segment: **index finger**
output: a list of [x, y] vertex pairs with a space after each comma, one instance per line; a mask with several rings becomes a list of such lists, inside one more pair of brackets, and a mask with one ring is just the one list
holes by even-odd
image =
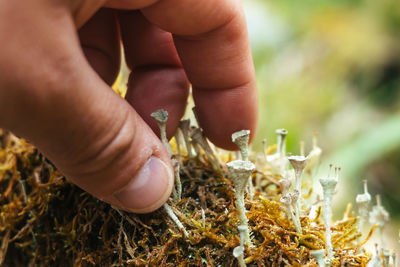
[[198, 119], [205, 133], [212, 142], [218, 146], [228, 149], [237, 149], [231, 141], [231, 134], [236, 131], [248, 128], [254, 134], [257, 121], [257, 96], [254, 70], [244, 14], [240, 2], [236, 0], [220, 0], [216, 1], [200, 0], [161, 0], [150, 6], [142, 9], [143, 14], [153, 23], [163, 29], [173, 33], [175, 45], [187, 75], [193, 86], [193, 93]]

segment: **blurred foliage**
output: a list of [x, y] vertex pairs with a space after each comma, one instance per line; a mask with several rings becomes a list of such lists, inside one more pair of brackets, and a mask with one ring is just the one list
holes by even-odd
[[261, 150], [261, 139], [266, 137], [269, 143], [275, 142], [274, 129], [283, 127], [289, 130], [288, 143], [289, 151], [299, 152], [299, 140], [305, 140], [307, 152], [311, 147], [312, 130], [320, 131], [321, 146], [325, 153], [325, 160], [342, 166], [344, 179], [356, 185], [348, 188], [348, 195], [353, 196], [362, 189], [361, 180], [367, 178], [372, 186], [372, 191], [384, 193], [384, 202], [391, 206], [392, 215], [399, 216], [400, 199], [396, 191], [400, 174], [400, 52], [400, 3], [396, 0], [367, 1], [357, 0], [348, 1], [340, 0], [277, 1], [253, 0], [244, 0], [256, 68], [260, 98], [260, 124], [254, 147]]

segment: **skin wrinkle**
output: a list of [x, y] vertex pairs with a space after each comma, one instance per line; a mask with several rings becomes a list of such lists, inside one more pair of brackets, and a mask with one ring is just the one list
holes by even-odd
[[[122, 150], [114, 156], [113, 160], [106, 164], [99, 164], [99, 169], [95, 170], [91, 173], [86, 173], [83, 175], [80, 173], [75, 174], [67, 173], [70, 177], [79, 177], [79, 182], [83, 188], [93, 186], [93, 181], [96, 181], [96, 192], [95, 196], [100, 197], [98, 196], [108, 197], [127, 185], [145, 163], [152, 156], [154, 156], [162, 158], [166, 156], [166, 151], [161, 150], [162, 144], [153, 140], [157, 140], [152, 132], [148, 128], [138, 129], [140, 131], [135, 134], [141, 138], [134, 138], [132, 142], [128, 142], [126, 148], [127, 154]], [[146, 137], [143, 140], [143, 132], [147, 133]], [[81, 167], [77, 167], [81, 170], [86, 168], [83, 166]], [[112, 183], [108, 181], [112, 176]], [[142, 146], [141, 143], [146, 143], [146, 146]], [[138, 125], [138, 123], [133, 123], [130, 125]], [[116, 173], [118, 176], [111, 175]], [[94, 163], [98, 161], [95, 159]], [[137, 119], [141, 119], [138, 116]]]
[[235, 94], [235, 93], [237, 90], [246, 89], [251, 85], [252, 81], [248, 80], [250, 81], [247, 81], [242, 84], [237, 85], [232, 87], [221, 87], [217, 88], [213, 87], [208, 88], [206, 87], [197, 87], [196, 85], [195, 90], [198, 91], [225, 91], [229, 93]]
[[219, 32], [228, 25], [232, 23], [232, 21], [238, 18], [235, 16], [230, 17], [230, 18], [220, 25], [219, 25], [216, 27], [202, 33], [196, 34], [185, 35], [177, 34], [173, 34], [174, 37], [184, 40], [188, 41], [192, 41], [196, 42], [206, 40], [211, 36], [214, 34]]
[[[85, 170], [80, 174], [85, 175], [92, 173], [99, 172], [96, 168], [103, 168], [110, 165], [118, 155], [123, 154], [130, 145], [135, 139], [136, 131], [132, 129], [127, 130], [126, 127], [137, 125], [134, 123], [126, 123], [130, 120], [135, 120], [128, 112], [120, 122], [120, 125], [116, 126], [110, 127], [110, 129], [117, 129], [114, 133], [107, 137], [102, 143], [97, 145], [98, 151], [94, 151], [89, 154], [77, 159], [76, 162], [72, 162], [72, 165], [67, 167], [70, 169]], [[94, 162], [93, 166], [87, 163], [93, 163]]]
[[[135, 164], [131, 164], [132, 160], [127, 161], [126, 154], [125, 152], [131, 150], [135, 150], [134, 142], [132, 142], [118, 154], [110, 161], [106, 164], [101, 166], [98, 170], [91, 172], [84, 172], [78, 174], [79, 178], [78, 178], [81, 185], [84, 189], [92, 187], [93, 181], [97, 181], [96, 197], [101, 197], [99, 196], [107, 197], [112, 195], [119, 191], [127, 185], [136, 174], [144, 164], [152, 155], [153, 151], [149, 150], [147, 154], [141, 154], [141, 157], [138, 159], [135, 158]], [[116, 166], [124, 167], [124, 171], [118, 173], [118, 176], [112, 176], [112, 183], [107, 183], [107, 180], [111, 177], [109, 176], [101, 179], [98, 179], [100, 172], [103, 175], [111, 172], [115, 172]], [[77, 180], [72, 177], [78, 177], [71, 173], [67, 173], [72, 180]]]
[[[239, 1], [222, 1], [216, 5], [211, 1], [196, 1], [192, 0], [190, 3], [177, 0], [161, 0], [150, 6], [142, 9], [141, 10], [147, 19], [161, 28], [176, 35], [191, 36], [200, 35], [211, 31], [217, 28], [233, 18], [239, 13], [238, 10]], [[176, 14], [179, 14], [183, 17], [177, 21], [175, 18]], [[178, 22], [181, 21], [186, 21], [185, 26]], [[205, 3], [209, 4], [211, 7], [205, 7]]]

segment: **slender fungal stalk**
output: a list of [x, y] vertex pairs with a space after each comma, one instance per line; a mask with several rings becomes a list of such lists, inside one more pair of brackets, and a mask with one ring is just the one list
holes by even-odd
[[300, 212], [298, 202], [299, 204], [299, 192], [295, 189], [293, 192], [289, 193], [289, 194], [291, 198], [291, 204], [295, 212], [295, 216], [294, 221], [296, 227], [296, 231], [301, 234], [303, 233], [302, 230], [300, 220]]
[[233, 255], [238, 261], [239, 267], [246, 267], [246, 265], [244, 261], [244, 247], [242, 246], [238, 246], [236, 247], [235, 247], [233, 251]]
[[287, 170], [288, 164], [288, 162], [286, 158], [286, 136], [288, 132], [286, 129], [277, 129], [276, 132], [278, 138], [277, 151], [274, 155], [267, 156], [267, 161], [272, 165], [274, 170], [279, 173], [281, 174], [285, 174]]
[[266, 161], [268, 161], [267, 158], [267, 139], [263, 138], [265, 139], [262, 139], [263, 154]]
[[243, 246], [244, 247], [245, 238], [246, 238], [247, 225], [239, 225], [238, 228], [238, 230], [240, 234], [240, 246]]
[[191, 133], [190, 136], [192, 140], [193, 141], [201, 147], [204, 151], [205, 152], [209, 162], [210, 162], [214, 169], [221, 171], [220, 164], [218, 159], [215, 155], [214, 151], [213, 151], [204, 135], [203, 131], [199, 128], [195, 128]]
[[160, 138], [166, 149], [170, 157], [172, 156], [172, 150], [167, 138], [166, 133], [166, 125], [168, 118], [168, 112], [162, 109], [152, 112], [150, 116], [155, 119], [160, 130]]
[[[238, 147], [240, 152], [241, 158], [244, 161], [248, 161], [249, 149], [248, 143], [249, 143], [250, 134], [250, 130], [242, 130], [232, 134], [232, 142], [236, 144]], [[254, 188], [251, 175], [248, 178], [248, 190], [251, 202], [253, 200], [254, 194]]]
[[296, 231], [297, 232], [301, 234], [302, 234], [302, 230], [300, 222], [296, 217], [294, 212], [293, 209], [293, 197], [291, 193], [281, 197], [280, 200], [282, 204], [286, 207], [286, 212], [288, 217], [291, 218], [292, 221], [295, 227]]
[[383, 265], [382, 259], [381, 258], [379, 254], [378, 247], [378, 246], [379, 245], [375, 244], [375, 253], [373, 257], [371, 259], [367, 264], [366, 267], [382, 267]]
[[368, 219], [368, 214], [369, 204], [371, 201], [371, 195], [368, 193], [367, 180], [365, 180], [363, 181], [364, 185], [364, 193], [362, 194], [358, 194], [356, 197], [356, 202], [358, 206], [358, 210], [360, 218], [359, 225], [359, 229], [362, 234], [364, 227], [365, 223]]
[[298, 217], [300, 216], [301, 206], [301, 199], [302, 195], [301, 191], [302, 181], [302, 174], [305, 167], [307, 163], [307, 158], [303, 156], [289, 156], [288, 159], [293, 168], [295, 172], [295, 182], [296, 180], [295, 186], [295, 190], [297, 190], [299, 194], [298, 200], [297, 200], [295, 204], [296, 216]]
[[175, 184], [175, 188], [173, 192], [173, 199], [175, 203], [178, 203], [180, 200], [181, 202], [182, 190], [182, 186], [180, 176], [180, 165], [178, 161], [174, 159], [171, 160], [171, 161], [174, 168]]
[[329, 174], [327, 178], [321, 178], [320, 183], [323, 189], [324, 203], [323, 205], [326, 234], [325, 239], [326, 237], [326, 242], [327, 258], [326, 262], [329, 267], [333, 259], [333, 250], [331, 238], [331, 232], [332, 210], [332, 200], [335, 188], [337, 183], [338, 183], [339, 169], [335, 168], [335, 172], [334, 176], [330, 176]]
[[322, 149], [318, 146], [318, 138], [317, 140], [318, 133], [319, 132], [315, 131], [313, 137], [313, 147], [307, 157], [308, 159], [308, 163], [305, 169], [306, 172], [310, 174], [311, 174], [316, 171], [318, 166], [319, 166], [320, 158], [322, 153]]
[[179, 131], [177, 130], [174, 137], [175, 137], [176, 144], [177, 148], [177, 156], [179, 164], [183, 163], [182, 162], [181, 157], [181, 146], [180, 148], [181, 140], [181, 136]]
[[232, 142], [235, 143], [238, 147], [241, 155], [241, 159], [245, 161], [248, 161], [248, 152], [249, 148], [248, 145], [250, 134], [250, 130], [242, 130], [232, 134]]
[[247, 226], [248, 225], [239, 225], [238, 228], [238, 230], [240, 234], [240, 246], [235, 247], [234, 252], [233, 250], [233, 255], [238, 261], [240, 267], [246, 266], [245, 262], [244, 261], [244, 244], [246, 236]]
[[203, 208], [201, 208], [201, 212], [202, 222], [202, 227], [205, 228], [206, 224], [205, 212]]
[[389, 221], [389, 214], [383, 206], [381, 202], [381, 197], [378, 193], [376, 196], [377, 205], [373, 206], [372, 210], [369, 215], [370, 217], [370, 223], [373, 225], [377, 224], [379, 229], [381, 246], [382, 249], [385, 249], [384, 231], [384, 227], [387, 221]]
[[184, 234], [185, 237], [187, 238], [189, 235], [185, 228], [173, 211], [171, 207], [166, 203], [163, 206], [168, 215], [177, 226]]
[[193, 158], [192, 148], [191, 148], [189, 136], [190, 121], [189, 119], [187, 120], [183, 120], [179, 122], [179, 126], [178, 126], [182, 133], [186, 147], [189, 158]]
[[282, 194], [282, 196], [280, 200], [281, 202], [286, 208], [287, 217], [291, 219], [296, 228], [296, 232], [302, 234], [302, 230], [300, 220], [298, 206], [297, 204], [299, 200], [299, 193], [296, 189], [292, 192], [290, 194], [289, 190], [291, 185], [291, 181], [285, 178], [281, 178], [278, 182], [280, 186]]
[[[166, 135], [166, 123], [168, 119], [168, 112], [164, 110], [160, 109], [152, 113], [151, 116], [152, 117], [156, 120], [158, 125], [160, 129], [160, 134], [161, 140], [163, 143], [170, 157], [172, 156], [172, 151], [171, 147], [168, 142]], [[184, 234], [186, 238], [188, 237], [188, 233], [169, 205], [166, 202], [163, 206], [168, 215], [178, 227]], [[181, 193], [181, 188], [176, 191], [177, 197], [178, 198]], [[179, 164], [175, 164], [178, 165], [178, 178], [179, 176]], [[176, 178], [176, 168], [174, 168], [175, 172], [175, 180]], [[180, 177], [179, 179], [179, 185], [180, 183]]]
[[383, 254], [385, 262], [384, 261], [384, 266], [388, 267], [391, 265], [389, 265], [391, 254], [392, 254], [389, 250], [385, 249], [384, 251], [383, 249]]
[[278, 182], [280, 186], [282, 194], [283, 195], [287, 195], [289, 191], [291, 184], [290, 180], [286, 178], [283, 178], [278, 181]]
[[280, 157], [285, 157], [286, 153], [286, 136], [288, 133], [289, 132], [285, 129], [278, 129], [277, 128], [276, 133], [278, 136], [277, 153], [278, 153]]
[[396, 258], [396, 254], [393, 250], [392, 255], [392, 260], [393, 266], [397, 266]]
[[201, 154], [201, 148], [199, 144], [194, 140], [191, 140], [190, 143], [193, 148], [195, 152], [195, 155], [200, 161], [202, 157], [203, 158]]
[[248, 177], [251, 175], [255, 168], [255, 165], [249, 161], [236, 160], [228, 163], [227, 164], [232, 179], [234, 184], [236, 197], [236, 201], [239, 219], [239, 225], [247, 225], [245, 240], [245, 244], [251, 247], [252, 243], [250, 237], [250, 231], [248, 227], [248, 220], [245, 213], [246, 213], [244, 201], [244, 194], [246, 186], [248, 181]]
[[288, 159], [293, 168], [295, 172], [295, 176], [296, 180], [295, 189], [299, 191], [301, 198], [301, 191], [302, 179], [301, 179], [303, 171], [305, 167], [307, 162], [307, 158], [303, 156], [289, 156]]
[[310, 255], [316, 259], [319, 267], [325, 267], [324, 257], [325, 255], [325, 250], [323, 249], [319, 249], [321, 250], [312, 250], [310, 251]]

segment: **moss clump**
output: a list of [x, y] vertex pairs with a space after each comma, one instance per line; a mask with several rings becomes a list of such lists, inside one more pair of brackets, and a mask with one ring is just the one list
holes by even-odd
[[[223, 169], [216, 171], [203, 153], [191, 159], [184, 153], [181, 157], [180, 175], [182, 186], [182, 199], [177, 203], [168, 203], [189, 233], [189, 238], [185, 237], [162, 209], [149, 215], [136, 215], [117, 210], [93, 197], [67, 181], [60, 172], [31, 145], [7, 132], [0, 131], [0, 262], [7, 266], [47, 265], [56, 266], [69, 266], [74, 265], [93, 266], [237, 266], [236, 260], [232, 255], [233, 249], [239, 245], [238, 218], [232, 181], [226, 177], [227, 170], [224, 163], [236, 159], [230, 154], [217, 153]], [[325, 248], [325, 231], [321, 216], [321, 203], [315, 202], [315, 217], [300, 216], [302, 234], [297, 233], [291, 220], [287, 218], [285, 207], [279, 202], [282, 195], [278, 181], [283, 177], [279, 174], [274, 174], [271, 167], [262, 159], [252, 177], [256, 189], [252, 202], [246, 197], [245, 202], [254, 248], [245, 247], [245, 263], [249, 266], [317, 266], [316, 260], [310, 255], [310, 251]], [[334, 250], [333, 266], [366, 266], [372, 255], [359, 252], [360, 244], [356, 241], [360, 236], [357, 226], [357, 220], [349, 210], [343, 220], [332, 223], [332, 242]], [[309, 214], [309, 208], [303, 207], [302, 214]]]

